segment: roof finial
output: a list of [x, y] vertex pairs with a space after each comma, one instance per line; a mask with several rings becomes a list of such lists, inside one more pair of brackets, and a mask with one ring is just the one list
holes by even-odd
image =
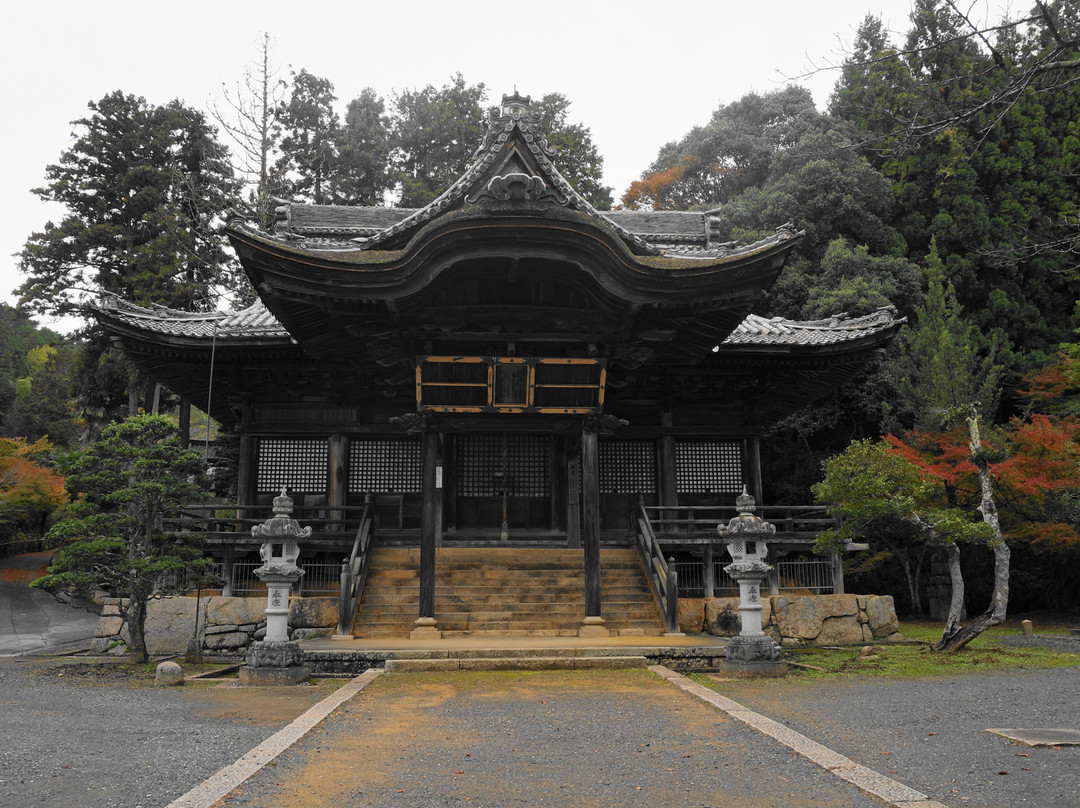
[[521, 96], [515, 85], [514, 92], [511, 96], [503, 94], [500, 112], [500, 116], [505, 117], [513, 115], [523, 115], [531, 106], [531, 96]]

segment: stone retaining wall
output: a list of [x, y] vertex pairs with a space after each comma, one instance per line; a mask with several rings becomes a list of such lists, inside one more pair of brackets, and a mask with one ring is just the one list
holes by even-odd
[[[213, 654], [242, 655], [251, 643], [264, 637], [266, 629], [265, 613], [266, 597], [236, 597], [208, 596], [200, 599], [200, 630], [203, 650]], [[196, 598], [183, 596], [150, 598], [145, 626], [147, 649], [151, 655], [187, 652], [195, 627]], [[288, 620], [290, 639], [298, 640], [316, 636], [326, 636], [335, 632], [338, 621], [338, 602], [336, 598], [308, 598], [292, 597], [290, 601], [290, 612]], [[128, 634], [119, 615], [118, 599], [106, 599], [90, 651], [97, 653], [126, 654]]]
[[[901, 639], [892, 596], [864, 595], [848, 595], [768, 596], [762, 598], [762, 626], [767, 634], [785, 646], [858, 644]], [[703, 632], [719, 636], [733, 636], [738, 634], [740, 626], [737, 598], [681, 598], [679, 604], [679, 629], [688, 633]]]

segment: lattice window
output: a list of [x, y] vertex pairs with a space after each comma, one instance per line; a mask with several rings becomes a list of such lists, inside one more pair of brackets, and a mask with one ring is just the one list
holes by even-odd
[[457, 456], [457, 482], [459, 495], [467, 497], [501, 496], [504, 491], [510, 496], [537, 498], [550, 496], [549, 443], [547, 436], [515, 435], [464, 435], [459, 438]]
[[327, 489], [328, 445], [326, 440], [312, 439], [286, 439], [264, 438], [259, 440], [257, 471], [257, 489], [259, 493], [278, 493], [284, 485], [290, 492], [306, 494], [316, 493], [325, 494]]
[[348, 491], [354, 494], [377, 493], [421, 493], [421, 475], [420, 442], [414, 439], [363, 439], [349, 441], [349, 474]]
[[740, 441], [677, 441], [675, 446], [677, 489], [678, 493], [741, 493], [743, 484]]
[[655, 444], [650, 441], [600, 441], [599, 446], [599, 490], [601, 494], [651, 494], [657, 491], [657, 482]]

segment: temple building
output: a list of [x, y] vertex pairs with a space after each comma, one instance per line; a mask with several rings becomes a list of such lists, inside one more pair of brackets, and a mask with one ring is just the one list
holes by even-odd
[[[186, 313], [108, 300], [99, 309], [99, 322], [142, 371], [240, 436], [236, 510], [204, 511], [199, 522], [230, 576], [256, 550], [246, 526], [266, 519], [272, 499], [285, 488], [296, 503], [296, 518], [316, 529], [303, 555], [338, 569], [345, 554], [361, 589], [378, 548], [397, 548], [401, 565], [416, 568], [407, 631], [484, 630], [449, 616], [441, 567], [453, 548], [468, 548], [477, 564], [503, 557], [568, 560], [580, 574], [581, 599], [570, 622], [588, 632], [620, 631], [607, 616], [605, 551], [623, 549], [640, 567], [659, 602], [671, 559], [701, 570], [693, 585], [709, 594], [721, 587], [712, 562], [717, 522], [730, 518], [735, 497], [745, 488], [761, 502], [760, 439], [776, 421], [826, 395], [876, 359], [901, 324], [888, 309], [865, 317], [799, 322], [753, 315], [800, 236], [788, 226], [754, 245], [719, 244], [712, 216], [702, 212], [597, 211], [560, 174], [528, 97], [505, 97], [471, 166], [447, 191], [423, 209], [283, 204], [269, 233], [234, 218], [226, 232], [260, 300], [242, 312]], [[789, 509], [778, 517], [779, 552], [805, 550], [815, 531], [810, 509]], [[355, 618], [343, 616], [343, 626], [365, 633], [362, 605]]]

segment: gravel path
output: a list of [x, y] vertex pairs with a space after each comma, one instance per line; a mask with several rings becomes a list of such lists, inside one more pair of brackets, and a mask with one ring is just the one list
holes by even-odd
[[252, 748], [330, 692], [329, 686], [249, 689], [196, 685], [167, 689], [133, 684], [125, 678], [108, 673], [109, 666], [81, 664], [63, 660], [33, 661], [0, 658], [0, 711], [3, 742], [0, 752], [0, 803], [1, 807], [49, 806], [53, 808], [160, 808]]
[[458, 806], [608, 806], [774, 808], [868, 808], [882, 804], [800, 757], [644, 671], [517, 674], [391, 674], [382, 677], [234, 793], [229, 808], [320, 808], [324, 806], [401, 806], [411, 808]]
[[[522, 805], [755, 807], [872, 806], [881, 804], [736, 721], [643, 672], [539, 673], [531, 674], [384, 675], [236, 792], [228, 805], [257, 807]], [[5, 740], [0, 755], [0, 808], [28, 806], [136, 808], [165, 805], [237, 759], [333, 690], [330, 684], [289, 688], [189, 687], [167, 690], [139, 685], [86, 662], [0, 659], [0, 707]], [[724, 695], [952, 808], [1067, 807], [1080, 806], [1080, 747], [1026, 748], [985, 732], [990, 727], [1080, 727], [1080, 668], [907, 681], [849, 679], [841, 683], [783, 680], [721, 683]]]
[[974, 808], [1009, 808], [1026, 805], [1041, 808], [1076, 808], [1080, 803], [1080, 747], [1026, 748], [984, 731], [989, 728], [1080, 728], [1080, 667], [912, 681], [850, 678], [842, 684], [786, 681], [744, 683], [724, 682], [720, 689], [725, 695], [820, 742], [947, 805]]

